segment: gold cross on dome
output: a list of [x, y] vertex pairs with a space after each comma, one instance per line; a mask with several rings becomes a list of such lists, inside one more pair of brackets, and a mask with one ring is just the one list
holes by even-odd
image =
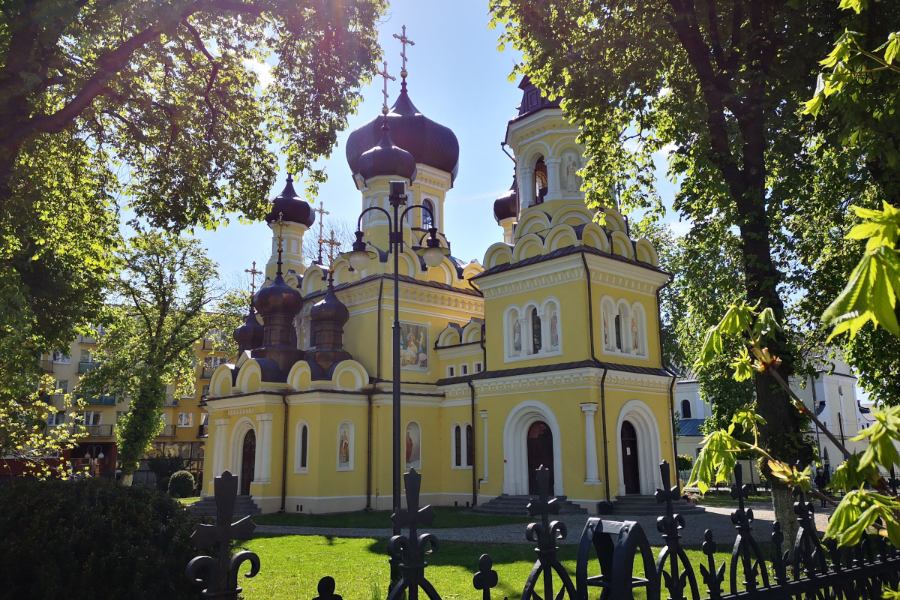
[[251, 296], [255, 296], [255, 279], [256, 275], [262, 274], [262, 272], [256, 269], [256, 261], [253, 261], [251, 270], [246, 270], [244, 271], [250, 274], [252, 278], [251, 283]]
[[386, 115], [389, 111], [388, 107], [387, 102], [389, 95], [387, 89], [387, 83], [389, 78], [392, 81], [396, 81], [396, 78], [390, 75], [387, 70], [388, 63], [384, 60], [383, 66], [383, 70], [375, 72], [379, 75], [383, 77], [384, 81], [383, 93], [384, 99], [382, 111]]
[[283, 250], [283, 212], [280, 212], [277, 222], [276, 222], [279, 227], [279, 233], [277, 237], [278, 243], [277, 251], [279, 252], [279, 258], [280, 260], [280, 255]]
[[[319, 225], [320, 225], [319, 240], [324, 239], [324, 216], [330, 214], [330, 212], [324, 210], [324, 203], [320, 200], [320, 208], [317, 209], [313, 209], [313, 212], [320, 214]], [[319, 248], [319, 252], [317, 261], [320, 265], [322, 261], [322, 247], [320, 243]]]
[[320, 254], [323, 245], [329, 245], [329, 269], [333, 268], [334, 256], [336, 247], [339, 249], [342, 243], [335, 239], [334, 231], [331, 230], [329, 239], [319, 239], [320, 250]]
[[407, 75], [406, 65], [407, 57], [405, 53], [406, 45], [408, 44], [414, 47], [415, 42], [410, 39], [406, 36], [406, 27], [404, 24], [402, 27], [402, 35], [393, 34], [393, 37], [401, 41], [402, 46], [401, 57], [403, 61], [401, 72], [401, 76], [405, 78]]

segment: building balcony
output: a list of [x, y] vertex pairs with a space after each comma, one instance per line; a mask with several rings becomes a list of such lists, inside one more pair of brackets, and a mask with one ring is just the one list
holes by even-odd
[[116, 396], [113, 394], [108, 394], [98, 397], [77, 393], [75, 395], [76, 399], [83, 399], [87, 405], [116, 406]]
[[79, 335], [78, 337], [78, 341], [79, 343], [88, 344], [96, 344], [97, 340], [91, 336]]
[[202, 368], [201, 379], [210, 379], [217, 368], [218, 364], [217, 366], [205, 366]]
[[90, 437], [112, 437], [114, 434], [114, 426], [110, 424], [108, 425], [86, 425], [85, 428], [87, 432]]
[[166, 425], [163, 430], [157, 437], [176, 437], [176, 429], [177, 429], [175, 425]]
[[78, 374], [84, 374], [93, 369], [97, 367], [101, 363], [94, 361], [85, 361], [78, 363]]
[[199, 438], [203, 438], [208, 437], [208, 431], [209, 427], [208, 424], [201, 424], [198, 429], [198, 433], [197, 437]]

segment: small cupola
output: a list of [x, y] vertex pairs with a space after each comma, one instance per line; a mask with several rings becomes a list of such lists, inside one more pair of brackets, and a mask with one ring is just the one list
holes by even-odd
[[351, 354], [343, 349], [343, 328], [350, 318], [349, 309], [339, 301], [335, 293], [333, 279], [333, 272], [329, 272], [327, 288], [324, 298], [310, 310], [310, 319], [312, 328], [313, 348], [307, 352], [308, 360], [315, 361], [327, 374], [333, 365], [352, 358]]
[[309, 228], [315, 223], [315, 213], [310, 204], [297, 194], [293, 186], [293, 181], [292, 176], [288, 174], [285, 187], [273, 200], [273, 208], [265, 217], [267, 222], [277, 221], [281, 214], [283, 221], [302, 224]]
[[498, 224], [507, 219], [516, 219], [518, 215], [518, 200], [517, 181], [514, 174], [512, 185], [509, 190], [500, 196], [495, 200], [493, 210], [495, 219]]
[[264, 338], [264, 328], [258, 321], [256, 312], [252, 302], [248, 313], [242, 325], [236, 328], [233, 333], [233, 339], [238, 343], [238, 353], [241, 354], [248, 350], [253, 350], [262, 346]]
[[415, 180], [417, 171], [416, 162], [412, 154], [396, 145], [391, 138], [390, 129], [385, 118], [382, 127], [382, 133], [379, 143], [365, 152], [359, 157], [357, 169], [359, 174], [366, 180], [381, 176], [398, 176], [407, 179], [411, 182]]

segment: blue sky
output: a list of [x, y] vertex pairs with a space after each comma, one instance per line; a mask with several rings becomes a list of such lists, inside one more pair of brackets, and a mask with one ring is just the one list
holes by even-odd
[[[463, 260], [481, 259], [489, 245], [502, 239], [502, 233], [492, 214], [493, 200], [511, 185], [514, 164], [500, 149], [507, 122], [515, 116], [521, 93], [516, 82], [507, 79], [520, 55], [508, 47], [503, 53], [497, 50], [498, 31], [488, 29], [489, 18], [486, 0], [458, 0], [451, 2], [432, 0], [394, 0], [379, 29], [379, 40], [388, 63], [388, 71], [398, 79], [389, 83], [389, 106], [396, 100], [400, 87], [400, 44], [393, 36], [404, 24], [415, 45], [407, 48], [408, 92], [416, 107], [430, 118], [452, 129], [460, 143], [460, 167], [454, 188], [447, 195], [444, 230], [452, 245], [453, 254]], [[337, 219], [354, 225], [363, 205], [344, 157], [344, 144], [350, 132], [379, 114], [382, 100], [382, 80], [379, 76], [363, 90], [364, 100], [356, 115], [351, 116], [348, 129], [339, 135], [338, 144], [329, 160], [322, 161], [330, 180], [321, 187], [318, 199], [331, 214], [325, 218], [326, 233], [329, 219]], [[271, 234], [265, 223], [243, 225], [235, 221], [213, 232], [197, 232], [213, 259], [220, 264], [219, 274], [227, 280], [249, 267], [251, 261], [267, 261]], [[282, 189], [285, 174], [283, 168], [278, 182], [270, 194], [271, 198]]]

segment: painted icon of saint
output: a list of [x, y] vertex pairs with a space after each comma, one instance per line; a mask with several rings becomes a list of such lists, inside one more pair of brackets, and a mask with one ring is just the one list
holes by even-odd
[[522, 347], [521, 338], [521, 323], [517, 320], [514, 326], [514, 352], [521, 352]]
[[558, 320], [556, 312], [554, 312], [551, 317], [550, 323], [551, 345], [554, 347], [558, 347], [559, 345], [558, 324]]
[[348, 433], [347, 429], [342, 429], [339, 445], [339, 461], [341, 465], [349, 465], [350, 460], [349, 441]]
[[636, 320], [633, 316], [631, 322], [631, 329], [633, 350], [636, 352], [639, 350], [639, 338], [638, 329], [636, 324]]

